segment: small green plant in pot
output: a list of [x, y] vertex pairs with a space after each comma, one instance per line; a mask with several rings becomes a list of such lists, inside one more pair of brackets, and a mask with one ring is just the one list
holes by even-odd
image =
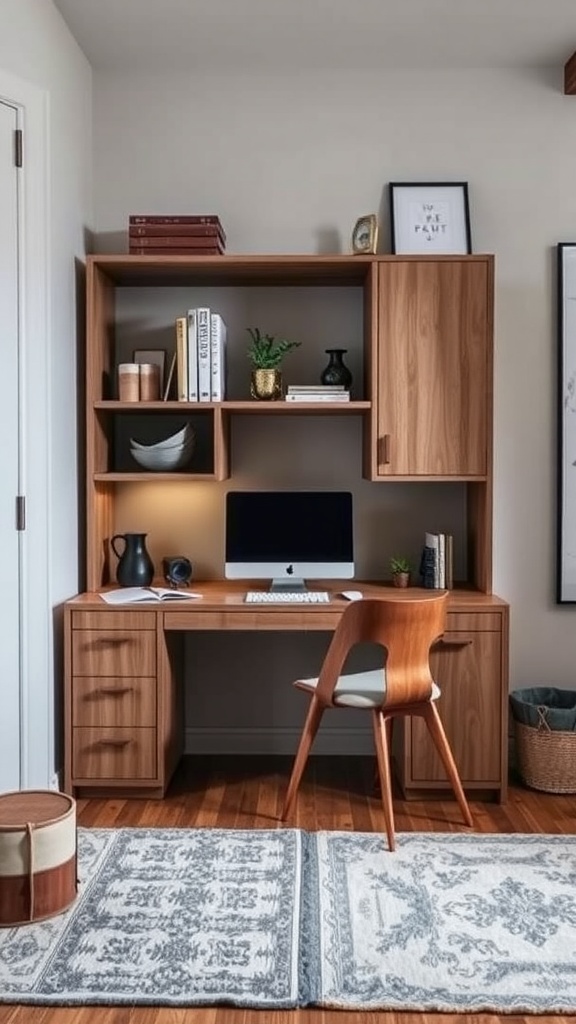
[[392, 581], [395, 586], [404, 588], [409, 586], [412, 569], [411, 561], [404, 557], [392, 557], [390, 560], [390, 566], [392, 574]]
[[260, 400], [276, 400], [282, 398], [282, 377], [280, 367], [284, 358], [289, 351], [300, 346], [301, 342], [284, 339], [278, 339], [269, 334], [263, 334], [259, 328], [246, 328], [252, 340], [247, 353], [253, 365], [251, 380], [251, 397]]

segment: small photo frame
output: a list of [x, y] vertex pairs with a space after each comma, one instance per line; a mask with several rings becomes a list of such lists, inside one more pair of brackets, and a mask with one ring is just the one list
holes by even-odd
[[160, 390], [162, 394], [164, 387], [166, 359], [166, 351], [162, 349], [142, 349], [133, 351], [133, 362], [139, 364], [155, 364], [159, 366], [160, 378]]
[[468, 254], [472, 253], [468, 190], [468, 182], [410, 183], [390, 182], [389, 190], [392, 253], [401, 255], [420, 254]]
[[357, 220], [352, 233], [352, 250], [354, 254], [375, 254], [376, 252], [378, 237], [378, 224], [376, 215], [372, 214], [363, 216]]

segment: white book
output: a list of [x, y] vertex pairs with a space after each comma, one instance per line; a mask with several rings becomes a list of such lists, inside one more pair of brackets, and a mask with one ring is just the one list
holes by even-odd
[[285, 400], [289, 402], [308, 402], [312, 403], [323, 402], [344, 403], [350, 401], [350, 397], [348, 392], [341, 392], [329, 394], [314, 392], [309, 392], [305, 393], [286, 393]]
[[211, 385], [210, 389], [211, 401], [222, 401], [225, 396], [226, 366], [226, 345], [227, 327], [220, 313], [211, 313], [210, 320], [210, 335]]
[[197, 310], [192, 308], [187, 311], [188, 339], [188, 401], [193, 402], [198, 402], [198, 367], [197, 344]]
[[446, 579], [445, 568], [445, 535], [441, 532], [438, 536], [438, 556], [439, 578], [438, 587], [445, 590]]
[[289, 385], [287, 389], [288, 393], [304, 393], [308, 392], [327, 393], [340, 393], [348, 390], [342, 385]]
[[145, 587], [126, 587], [118, 590], [113, 590], [100, 593], [100, 597], [108, 604], [117, 605], [132, 603], [155, 601], [165, 601], [185, 599], [200, 599], [202, 595], [192, 591], [167, 588]]
[[198, 398], [200, 402], [209, 402], [211, 398], [211, 365], [210, 342], [210, 308], [200, 307], [196, 309], [197, 329], [198, 375]]

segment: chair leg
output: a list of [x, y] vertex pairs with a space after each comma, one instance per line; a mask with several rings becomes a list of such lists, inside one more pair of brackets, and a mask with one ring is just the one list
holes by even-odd
[[390, 759], [388, 741], [389, 732], [388, 721], [380, 710], [374, 710], [373, 715], [373, 723], [375, 744], [376, 748], [380, 781], [381, 796], [384, 813], [386, 830], [390, 852], [395, 851], [394, 818], [392, 796], [390, 765]]
[[[390, 756], [392, 751], [393, 727], [394, 720], [391, 716], [385, 719], [386, 725], [387, 738], [389, 754]], [[380, 779], [378, 758], [376, 758], [376, 762], [374, 766], [373, 791], [375, 795], [381, 794], [381, 788]]]
[[435, 705], [432, 700], [426, 707], [423, 713], [426, 724], [443, 763], [463, 816], [466, 825], [472, 827], [473, 823], [471, 813], [461, 783], [454, 759], [439, 715]]
[[319, 703], [315, 695], [311, 701], [295, 759], [280, 820], [285, 820], [289, 815], [300, 784], [309, 753], [323, 714], [324, 709]]

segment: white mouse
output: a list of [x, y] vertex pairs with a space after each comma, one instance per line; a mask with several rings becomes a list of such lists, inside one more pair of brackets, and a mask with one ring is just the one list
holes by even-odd
[[360, 600], [363, 596], [362, 592], [354, 590], [341, 591], [341, 596], [347, 600], [351, 601]]

